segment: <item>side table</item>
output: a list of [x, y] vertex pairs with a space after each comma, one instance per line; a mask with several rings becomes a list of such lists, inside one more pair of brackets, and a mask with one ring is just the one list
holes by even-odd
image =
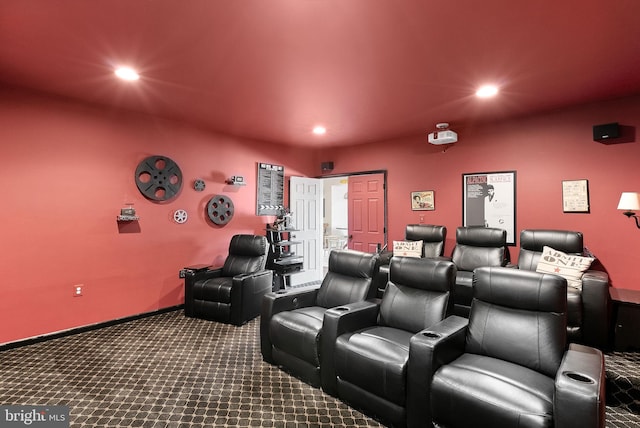
[[639, 332], [640, 326], [640, 290], [623, 289], [611, 287], [609, 290], [613, 306], [614, 334], [614, 350], [619, 351], [624, 351], [630, 348], [640, 349], [640, 336]]

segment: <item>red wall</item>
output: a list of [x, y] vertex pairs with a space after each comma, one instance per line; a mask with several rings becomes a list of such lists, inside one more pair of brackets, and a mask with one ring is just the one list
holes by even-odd
[[[616, 209], [621, 191], [640, 191], [640, 148], [634, 137], [630, 143], [607, 145], [592, 142], [591, 125], [617, 121], [636, 130], [640, 127], [640, 97], [633, 97], [488, 125], [456, 129], [460, 141], [445, 151], [426, 142], [426, 135], [359, 146], [311, 151], [238, 139], [147, 116], [110, 111], [21, 92], [0, 90], [0, 175], [4, 195], [0, 219], [2, 234], [0, 321], [0, 344], [183, 304], [183, 283], [178, 277], [179, 268], [196, 263], [222, 263], [232, 234], [240, 233], [263, 233], [264, 225], [274, 218], [255, 216], [256, 162], [283, 164], [287, 175], [318, 176], [321, 161], [334, 161], [333, 174], [384, 169], [388, 171], [389, 240], [402, 238], [405, 224], [421, 222], [446, 225], [450, 231], [446, 251], [449, 255], [455, 239], [455, 228], [461, 224], [462, 173], [517, 170], [517, 228], [562, 228], [584, 231], [586, 245], [594, 252], [616, 287], [640, 289], [635, 267], [640, 265], [640, 230]], [[134, 171], [141, 160], [154, 154], [170, 157], [181, 167], [184, 181], [181, 193], [166, 204], [149, 201], [135, 188]], [[591, 214], [568, 214], [561, 211], [561, 180], [589, 179]], [[227, 194], [235, 204], [235, 216], [225, 227], [215, 226], [206, 219], [204, 209], [213, 194]], [[411, 212], [409, 194], [416, 190], [435, 190], [436, 211]], [[138, 224], [121, 225], [115, 221], [120, 209], [131, 202], [140, 217]], [[241, 187], [226, 185], [223, 180], [235, 174], [245, 175], [249, 185]], [[177, 225], [170, 218], [176, 209], [186, 209], [190, 216], [187, 224]], [[190, 187], [196, 178], [206, 180], [205, 192], [197, 192]], [[84, 296], [73, 297], [74, 285], [84, 284]], [[512, 258], [517, 258], [517, 247], [513, 247]]]
[[[0, 308], [0, 343], [8, 342], [183, 304], [183, 281], [178, 278], [178, 271], [185, 266], [198, 263], [222, 264], [231, 235], [238, 233], [264, 234], [264, 224], [274, 218], [255, 216], [256, 183], [256, 162], [284, 164], [286, 175], [315, 175], [318, 168], [303, 150], [222, 136], [142, 115], [122, 114], [19, 92], [0, 91], [0, 176], [3, 187], [0, 220], [2, 251], [0, 270], [2, 274]], [[156, 203], [144, 198], [135, 186], [134, 173], [139, 162], [150, 155], [163, 155], [172, 159], [181, 167], [184, 183], [179, 196], [166, 203]], [[235, 217], [225, 226], [216, 226], [205, 217], [206, 202], [216, 193], [231, 197], [235, 207]], [[115, 218], [128, 203], [132, 203], [141, 219], [133, 224], [118, 224]], [[248, 185], [241, 187], [224, 184], [225, 179], [236, 174], [245, 175]], [[186, 209], [190, 219], [183, 225], [174, 223], [171, 216], [176, 209]], [[204, 179], [207, 186], [204, 192], [196, 192], [191, 186], [196, 177]], [[74, 284], [84, 284], [83, 297], [73, 297]]]
[[[334, 162], [333, 174], [357, 171], [384, 169], [388, 171], [388, 207], [389, 241], [403, 238], [405, 224], [420, 222], [420, 216], [424, 216], [424, 223], [445, 225], [449, 229], [445, 253], [451, 254], [455, 239], [455, 229], [462, 223], [462, 173], [517, 170], [517, 203], [516, 233], [525, 228], [544, 228], [578, 230], [584, 233], [586, 246], [599, 258], [594, 267], [608, 272], [614, 287], [640, 289], [640, 230], [616, 209], [621, 191], [640, 191], [640, 145], [634, 135], [629, 143], [606, 145], [594, 142], [592, 138], [592, 125], [618, 122], [635, 133], [640, 132], [640, 97], [630, 97], [581, 107], [556, 111], [547, 114], [485, 125], [462, 128], [451, 127], [458, 132], [459, 142], [444, 151], [442, 146], [428, 145], [426, 135], [347, 148], [325, 149], [319, 155], [322, 160]], [[562, 180], [589, 179], [590, 214], [562, 213]], [[435, 190], [436, 211], [410, 211], [410, 191]], [[510, 248], [512, 260], [517, 260], [518, 246]]]

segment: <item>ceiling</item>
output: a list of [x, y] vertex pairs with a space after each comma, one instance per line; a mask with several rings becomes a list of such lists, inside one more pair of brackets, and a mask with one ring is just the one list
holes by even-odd
[[[640, 93], [640, 0], [525, 1], [497, 0], [171, 0], [1, 0], [0, 5], [0, 86], [22, 87], [109, 107], [136, 111], [187, 122], [209, 130], [257, 140], [315, 147], [356, 144], [431, 132], [437, 122], [449, 122], [452, 128]], [[123, 64], [137, 68], [142, 77], [136, 83], [116, 80], [112, 67]], [[473, 95], [479, 84], [495, 83], [501, 88], [497, 98], [479, 99]], [[310, 130], [319, 123], [327, 128], [326, 135], [316, 136]]]

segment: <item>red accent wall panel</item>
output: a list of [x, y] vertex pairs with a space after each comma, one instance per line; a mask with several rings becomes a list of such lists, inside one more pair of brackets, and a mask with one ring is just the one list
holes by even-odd
[[[426, 134], [358, 146], [320, 150], [320, 158], [334, 160], [333, 174], [375, 170], [387, 170], [388, 242], [404, 239], [405, 224], [420, 223], [445, 225], [448, 230], [445, 255], [450, 255], [455, 241], [455, 229], [462, 224], [462, 173], [516, 170], [517, 174], [516, 217], [516, 235], [524, 228], [544, 228], [583, 231], [586, 246], [598, 257], [593, 268], [608, 271], [613, 287], [640, 289], [640, 275], [637, 269], [640, 264], [640, 230], [616, 208], [622, 191], [640, 191], [640, 96], [635, 96], [563, 109], [533, 116], [493, 123], [462, 126], [452, 123], [451, 128], [458, 132], [459, 142], [445, 148], [428, 144]], [[585, 179], [589, 181], [590, 213], [564, 213], [562, 207], [562, 180]], [[617, 144], [603, 144], [592, 141], [592, 125], [618, 121], [623, 127], [624, 138]], [[435, 190], [435, 211], [412, 211], [410, 201], [411, 191]], [[519, 239], [510, 249], [511, 259], [517, 261]]]
[[[5, 89], [0, 94], [0, 154], [3, 165], [0, 173], [3, 184], [3, 208], [0, 212], [2, 235], [0, 322], [0, 344], [183, 304], [183, 281], [177, 277], [181, 267], [199, 263], [222, 264], [232, 235], [239, 233], [264, 234], [265, 224], [275, 218], [255, 215], [256, 184], [256, 162], [266, 162], [284, 165], [286, 175], [314, 176], [317, 167], [304, 150], [237, 139], [192, 128], [179, 123], [131, 114], [122, 114]], [[183, 186], [177, 197], [164, 203], [147, 200], [136, 188], [134, 173], [140, 161], [151, 155], [165, 155], [177, 163], [183, 174]], [[207, 202], [215, 194], [227, 195], [235, 205], [235, 216], [225, 227], [213, 224], [205, 213]], [[115, 217], [131, 202], [140, 218], [138, 222], [118, 223]], [[172, 220], [175, 209], [185, 209], [190, 217], [185, 224], [177, 224]], [[231, 186], [224, 179], [237, 174], [246, 176], [247, 186]], [[197, 177], [206, 181], [206, 190], [197, 193], [192, 186]], [[83, 284], [83, 296], [73, 297], [76, 284]]]

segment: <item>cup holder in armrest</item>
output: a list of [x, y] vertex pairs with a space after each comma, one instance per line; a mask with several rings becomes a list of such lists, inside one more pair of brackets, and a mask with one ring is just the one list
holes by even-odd
[[590, 378], [581, 374], [574, 372], [568, 372], [566, 371], [562, 374], [573, 380], [584, 383], [594, 383], [594, 381]]
[[287, 292], [287, 290], [278, 290], [274, 293], [279, 294], [286, 294]]
[[349, 308], [348, 307], [340, 306], [338, 307], [333, 308], [334, 310], [342, 312], [349, 311]]
[[433, 332], [427, 331], [422, 333], [423, 336], [430, 339], [437, 339], [441, 337], [441, 334], [440, 334]]

